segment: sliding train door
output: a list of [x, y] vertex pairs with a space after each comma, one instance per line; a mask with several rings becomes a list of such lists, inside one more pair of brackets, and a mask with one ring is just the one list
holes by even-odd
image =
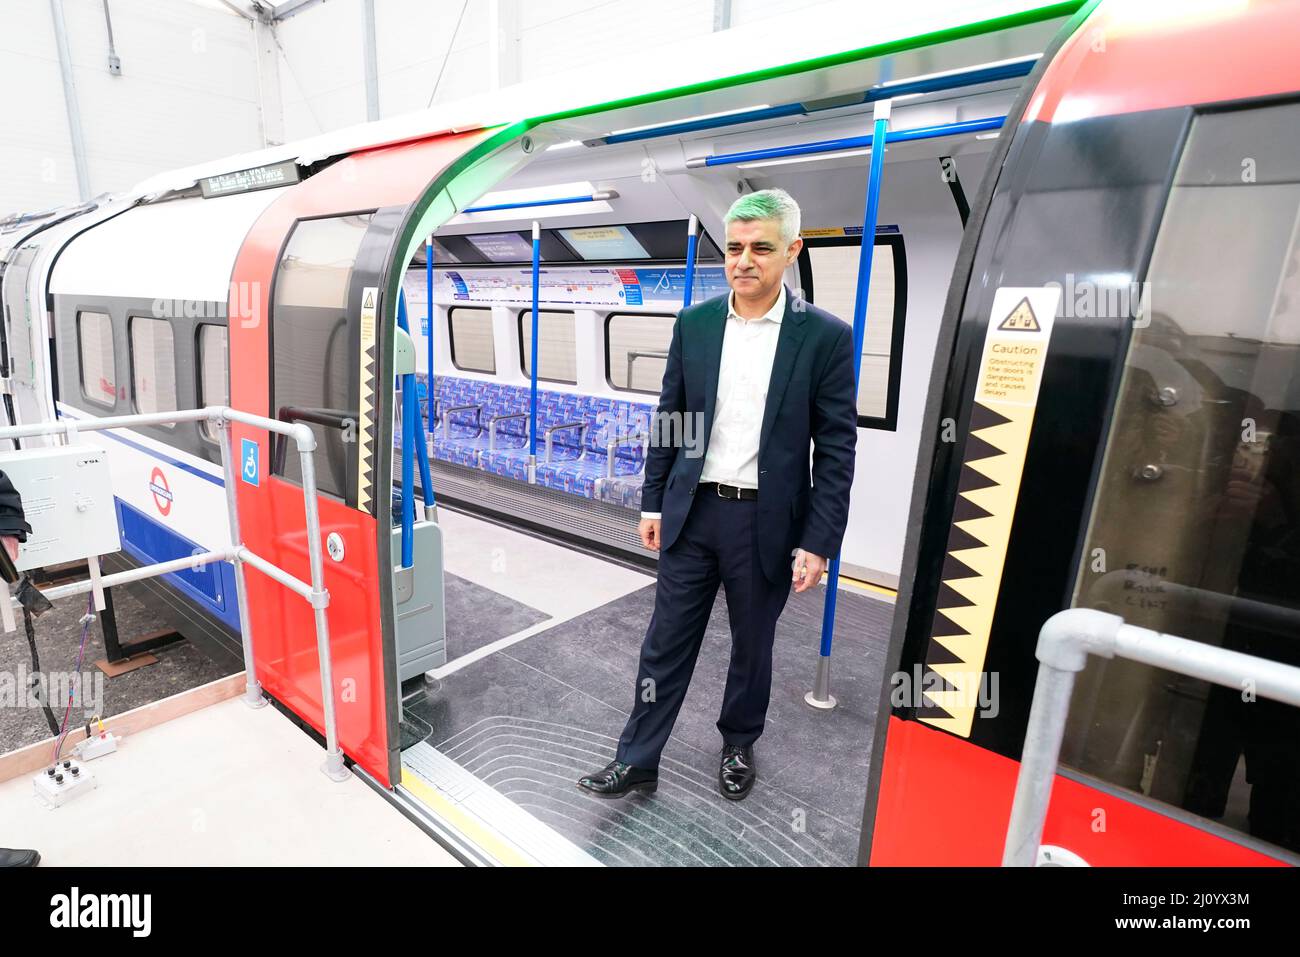
[[[1076, 45], [1057, 56], [1019, 127], [954, 278], [951, 357], [930, 421], [936, 428], [895, 631], [884, 710], [888, 733], [865, 815], [862, 860], [875, 865], [991, 865], [1000, 862], [1037, 671], [1035, 645], [1044, 621], [1073, 605], [1109, 610], [1131, 623], [1290, 664], [1299, 663], [1300, 575], [1300, 417], [1300, 102], [1258, 97], [1280, 81], [1277, 69], [1231, 73], [1242, 97], [1214, 107], [1185, 107], [1174, 84], [1135, 87], [1128, 66], [1169, 73], [1173, 62], [1116, 29], [1107, 58], [1086, 61]], [[1043, 837], [1055, 860], [1094, 865], [1255, 865], [1300, 860], [1300, 718], [1295, 709], [1134, 663], [1093, 660], [1078, 682]], [[1199, 45], [1220, 50], [1219, 34], [1208, 28]], [[1196, 60], [1180, 47], [1174, 61]]]
[[[484, 131], [438, 137], [354, 154], [314, 173], [270, 206], [250, 231], [235, 265], [230, 302], [231, 405], [237, 409], [308, 424], [318, 440], [314, 456], [327, 591], [334, 702], [340, 746], [346, 755], [387, 786], [396, 760], [397, 671], [392, 636], [390, 522], [392, 419], [392, 361], [394, 309], [382, 291], [396, 226], [430, 179], [485, 138]], [[272, 440], [265, 431], [236, 425], [232, 433], [243, 538], [251, 549], [305, 582], [310, 580], [300, 474], [296, 451]], [[324, 710], [312, 607], [298, 596], [256, 573], [247, 575], [254, 661], [264, 689], [320, 733], [324, 731]]]

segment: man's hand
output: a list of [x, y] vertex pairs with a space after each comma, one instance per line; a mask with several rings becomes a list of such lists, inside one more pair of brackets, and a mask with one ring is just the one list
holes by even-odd
[[18, 555], [20, 543], [16, 536], [3, 536], [3, 544], [11, 559], [16, 562]]
[[644, 547], [649, 550], [659, 551], [661, 542], [661, 519], [644, 518], [639, 522], [638, 530], [641, 541]]
[[827, 559], [800, 549], [796, 549], [793, 563], [792, 582], [796, 593], [803, 592], [819, 583], [827, 565]]

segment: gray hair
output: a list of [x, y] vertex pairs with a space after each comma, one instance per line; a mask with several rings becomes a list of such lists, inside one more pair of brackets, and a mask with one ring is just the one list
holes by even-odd
[[799, 206], [789, 193], [779, 188], [771, 188], [754, 192], [738, 198], [730, 207], [723, 219], [724, 229], [733, 221], [773, 220], [778, 221], [780, 240], [788, 245], [800, 236], [801, 212]]

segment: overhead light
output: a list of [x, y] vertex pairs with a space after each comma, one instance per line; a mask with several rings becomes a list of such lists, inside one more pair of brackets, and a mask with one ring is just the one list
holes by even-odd
[[575, 139], [554, 144], [546, 147], [546, 151], [550, 151], [568, 149], [578, 147], [583, 145], [583, 141]]
[[738, 169], [751, 169], [763, 167], [831, 160], [870, 154], [871, 150], [868, 146], [867, 148], [848, 150], [840, 152], [819, 154], [811, 154], [737, 164]]
[[976, 140], [985, 140], [996, 139], [1000, 135], [1000, 131], [996, 132], [993, 132], [977, 134], [975, 137]]
[[717, 118], [771, 108], [769, 104], [760, 104], [758, 105], [689, 117], [682, 119], [674, 120], [668, 123], [662, 122], [615, 130], [611, 131], [608, 135], [614, 136], [654, 129], [668, 125], [678, 125]]

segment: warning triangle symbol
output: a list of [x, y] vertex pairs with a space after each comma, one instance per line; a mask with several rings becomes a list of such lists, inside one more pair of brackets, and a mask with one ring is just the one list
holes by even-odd
[[1041, 331], [1040, 325], [1027, 297], [1023, 297], [1017, 305], [999, 325], [997, 329], [1005, 331]]
[[368, 309], [374, 309], [374, 295], [372, 291], [367, 291], [363, 304], [363, 308]]

